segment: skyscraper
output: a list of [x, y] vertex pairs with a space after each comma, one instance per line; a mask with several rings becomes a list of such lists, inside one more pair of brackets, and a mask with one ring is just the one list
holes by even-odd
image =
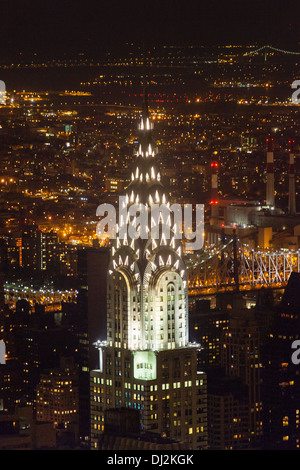
[[[187, 274], [182, 255], [181, 241], [174, 236], [178, 228], [174, 222], [156, 158], [156, 152], [152, 137], [153, 124], [150, 118], [145, 94], [143, 109], [139, 127], [139, 145], [131, 176], [131, 181], [125, 192], [124, 202], [128, 209], [127, 215], [123, 213], [123, 207], [119, 207], [119, 223], [116, 228], [116, 235], [112, 244], [107, 283], [107, 339], [99, 338], [97, 345], [99, 352], [99, 369], [91, 371], [91, 447], [97, 449], [97, 441], [105, 426], [104, 415], [105, 410], [118, 407], [134, 408], [140, 411], [141, 430], [155, 432], [161, 436], [188, 443], [192, 449], [207, 448], [207, 412], [206, 375], [197, 368], [197, 346], [190, 344], [188, 336], [188, 307]], [[130, 214], [130, 207], [141, 202], [147, 211], [148, 225], [139, 224], [139, 216]], [[155, 220], [151, 215], [154, 204], [160, 205], [159, 217]], [[131, 234], [135, 231], [140, 237]], [[169, 231], [170, 236], [164, 236]]]
[[300, 273], [292, 272], [279, 305], [275, 312], [274, 318], [269, 328], [267, 336], [262, 348], [262, 360], [263, 364], [262, 377], [263, 422], [264, 442], [264, 450], [300, 450], [300, 380], [299, 365], [293, 362], [293, 342], [299, 340], [300, 321], [299, 314], [300, 304], [299, 299]]
[[[222, 340], [221, 359], [221, 364], [225, 371], [226, 375], [233, 377], [239, 377], [248, 388], [249, 420], [250, 435], [252, 448], [257, 448], [261, 446], [262, 436], [262, 412], [261, 381], [262, 367], [260, 353], [261, 331], [259, 320], [254, 309], [249, 309], [243, 308], [237, 304], [230, 315], [228, 329], [224, 331]], [[241, 299], [237, 298], [237, 301]]]
[[79, 382], [78, 368], [72, 357], [61, 357], [60, 362], [60, 367], [43, 372], [37, 385], [36, 414], [37, 421], [52, 422], [54, 427], [61, 425], [66, 429], [70, 424], [77, 428], [78, 426], [78, 415], [79, 401], [78, 380]]

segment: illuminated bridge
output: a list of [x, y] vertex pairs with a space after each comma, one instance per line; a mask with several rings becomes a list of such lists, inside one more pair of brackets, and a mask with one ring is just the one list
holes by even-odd
[[28, 286], [22, 286], [18, 284], [10, 284], [6, 283], [4, 287], [4, 293], [5, 303], [8, 304], [10, 308], [15, 308], [17, 301], [23, 299], [27, 300], [31, 304], [32, 308], [36, 303], [41, 304], [45, 306], [45, 311], [57, 311], [61, 310], [61, 302], [67, 302], [71, 299], [75, 299], [77, 292], [75, 291], [64, 291], [54, 290], [50, 287], [46, 287], [39, 289], [35, 289]]
[[186, 261], [189, 275], [189, 296], [212, 294], [219, 292], [231, 290], [247, 290], [258, 289], [262, 287], [282, 288], [286, 285], [290, 275], [293, 271], [300, 272], [300, 251], [279, 250], [281, 251], [269, 250], [257, 251], [251, 250], [240, 242], [232, 240], [228, 244], [220, 245], [198, 254], [189, 255]]
[[284, 50], [285, 49], [276, 48], [272, 46], [268, 45], [266, 45], [255, 50], [242, 54], [245, 56], [249, 56], [261, 54], [261, 53], [266, 54], [269, 52], [284, 54], [289, 55], [300, 55], [300, 52]]

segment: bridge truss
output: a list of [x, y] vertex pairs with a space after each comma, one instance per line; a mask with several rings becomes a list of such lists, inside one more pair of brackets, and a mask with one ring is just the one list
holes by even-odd
[[300, 251], [294, 251], [282, 250], [278, 251], [272, 250], [267, 250], [259, 251], [251, 250], [240, 242], [233, 240], [226, 244], [213, 247], [201, 253], [187, 256], [187, 264], [189, 276], [189, 295], [195, 295], [237, 289], [241, 290], [254, 289], [264, 287], [283, 287], [286, 285], [291, 273], [295, 271], [300, 273]]
[[293, 55], [300, 55], [300, 52], [295, 51], [291, 51], [285, 50], [268, 45], [267, 45], [246, 53], [245, 52], [244, 56], [250, 56], [262, 53], [266, 53], [269, 51], [270, 51], [282, 54]]

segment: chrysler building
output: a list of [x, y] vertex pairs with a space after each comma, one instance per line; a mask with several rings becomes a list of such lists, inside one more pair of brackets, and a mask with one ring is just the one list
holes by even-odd
[[[157, 163], [155, 144], [152, 137], [153, 127], [145, 95], [139, 126], [139, 138], [137, 151], [131, 174], [131, 180], [122, 199], [125, 208], [119, 207], [119, 222], [116, 226], [114, 238], [111, 242], [111, 257], [107, 275], [107, 338], [100, 338], [95, 346], [99, 351], [99, 369], [91, 371], [91, 447], [97, 450], [97, 438], [105, 429], [104, 414], [106, 409], [125, 407], [140, 410], [141, 432], [150, 431], [179, 442], [185, 442], [193, 449], [207, 448], [206, 374], [197, 370], [197, 345], [189, 344], [188, 331], [188, 295], [187, 272], [182, 256], [182, 241], [177, 235], [179, 228], [170, 209], [169, 196], [162, 183], [160, 169]], [[142, 204], [147, 210], [147, 224], [141, 223], [137, 213], [129, 210]], [[153, 207], [159, 207], [158, 217], [153, 217]]]

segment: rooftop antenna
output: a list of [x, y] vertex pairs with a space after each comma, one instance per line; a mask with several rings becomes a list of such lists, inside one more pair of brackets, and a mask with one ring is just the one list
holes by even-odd
[[145, 44], [145, 40], [143, 40], [142, 58], [143, 62], [143, 76], [142, 80], [143, 92], [143, 113], [144, 117], [149, 117], [148, 101], [147, 84], [146, 64]]

